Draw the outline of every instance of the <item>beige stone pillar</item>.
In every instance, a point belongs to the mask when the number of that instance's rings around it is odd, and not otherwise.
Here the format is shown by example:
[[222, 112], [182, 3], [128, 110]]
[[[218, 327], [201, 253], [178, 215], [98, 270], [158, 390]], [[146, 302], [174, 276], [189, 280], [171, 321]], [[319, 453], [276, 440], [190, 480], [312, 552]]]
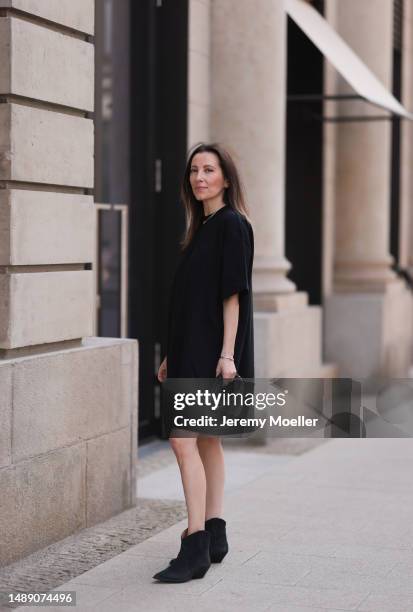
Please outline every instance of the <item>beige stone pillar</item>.
[[[331, 293], [325, 300], [326, 327], [325, 344], [327, 358], [337, 361], [344, 376], [372, 378], [382, 375], [404, 375], [410, 364], [411, 330], [404, 328], [402, 322], [411, 307], [411, 300], [404, 284], [390, 268], [393, 259], [389, 253], [391, 167], [391, 122], [386, 120], [376, 121], [368, 120], [369, 116], [386, 115], [385, 111], [361, 101], [341, 101], [326, 104], [326, 115], [351, 115], [366, 116], [366, 121], [344, 122], [326, 126], [326, 142], [330, 144], [325, 156], [334, 156], [334, 165], [327, 157], [326, 170], [332, 182], [326, 192], [334, 199], [334, 261]], [[391, 91], [392, 80], [393, 3], [386, 0], [328, 0], [326, 4], [326, 17], [330, 23], [385, 85]], [[341, 77], [329, 71], [326, 93], [354, 93]]]
[[188, 96], [187, 119], [188, 149], [201, 141], [209, 142], [210, 138], [210, 94], [211, 90], [210, 77], [210, 54], [211, 50], [210, 37], [211, 0], [189, 0], [188, 9]]
[[292, 265], [285, 259], [285, 216], [284, 211], [285, 181], [286, 41], [286, 20], [283, 3], [263, 0], [256, 4], [243, 0], [239, 1], [213, 2], [212, 21], [213, 42], [212, 49], [212, 59], [213, 73], [211, 81], [213, 103], [211, 121], [213, 138], [227, 142], [237, 159], [247, 188], [247, 196], [255, 223], [256, 245], [254, 274], [256, 307], [276, 307], [276, 302], [270, 298], [282, 293], [292, 293], [297, 287], [285, 276]]
[[[400, 245], [399, 251], [400, 265], [406, 268], [413, 278], [413, 176], [412, 172], [413, 156], [413, 121], [403, 121], [401, 125], [401, 156], [400, 179], [400, 221], [399, 225]], [[413, 109], [413, 2], [409, 0], [403, 4], [404, 18], [402, 37], [402, 99], [404, 106], [410, 110]]]
[[95, 235], [93, 192], [93, 121], [89, 115], [94, 110], [94, 0], [0, 0], [0, 486], [3, 502], [0, 506], [0, 567], [81, 529], [100, 521], [136, 503], [137, 383], [137, 340], [92, 338], [95, 303], [93, 271]]
[[[334, 286], [337, 291], [384, 285], [396, 277], [390, 268], [393, 259], [389, 254], [390, 190], [391, 121], [385, 121], [338, 123], [336, 127], [337, 135], [335, 196], [336, 208], [336, 240]], [[392, 60], [393, 10], [392, 3], [387, 0], [351, 0], [337, 3], [335, 25], [337, 30], [387, 87], [391, 90], [392, 76]], [[385, 115], [384, 111], [363, 102], [344, 101], [337, 104], [336, 112], [341, 115]], [[340, 94], [352, 93], [351, 89], [341, 78], [337, 78], [336, 91]]]
[[[413, 157], [413, 122], [403, 121], [401, 128], [401, 187], [400, 254], [401, 264], [409, 269], [411, 275], [413, 275], [413, 175], [412, 171]], [[402, 40], [402, 88], [403, 103], [407, 109], [413, 109], [413, 2], [404, 2], [404, 12], [405, 16]]]
[[240, 168], [244, 181], [255, 234], [255, 255], [253, 277], [256, 349], [256, 376], [271, 376], [281, 373], [297, 376], [323, 372], [321, 361], [321, 308], [308, 305], [308, 294], [296, 290], [295, 284], [286, 277], [291, 265], [285, 257], [285, 145], [286, 83], [286, 29], [287, 19], [282, 1], [264, 0], [226, 0], [212, 3], [211, 28], [211, 138], [228, 146]]

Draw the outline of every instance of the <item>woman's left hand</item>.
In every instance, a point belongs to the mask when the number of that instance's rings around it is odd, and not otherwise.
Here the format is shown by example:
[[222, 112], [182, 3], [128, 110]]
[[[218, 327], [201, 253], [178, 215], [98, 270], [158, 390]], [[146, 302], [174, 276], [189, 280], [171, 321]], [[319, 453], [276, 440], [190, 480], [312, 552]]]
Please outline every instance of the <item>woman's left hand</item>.
[[223, 358], [219, 358], [216, 370], [216, 376], [219, 376], [221, 374], [223, 379], [232, 379], [236, 377], [237, 371], [235, 365], [235, 363], [231, 360]]

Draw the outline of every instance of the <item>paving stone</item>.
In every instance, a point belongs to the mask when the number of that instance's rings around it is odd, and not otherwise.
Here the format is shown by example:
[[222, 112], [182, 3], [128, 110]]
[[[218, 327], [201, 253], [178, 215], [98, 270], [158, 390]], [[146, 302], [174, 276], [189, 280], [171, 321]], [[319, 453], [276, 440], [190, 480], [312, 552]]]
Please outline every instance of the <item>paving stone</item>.
[[324, 566], [315, 568], [297, 582], [299, 586], [315, 588], [346, 588], [350, 591], [352, 589], [364, 589], [369, 592], [379, 592], [384, 588], [386, 592], [398, 593], [406, 595], [413, 594], [413, 583], [410, 578], [398, 577], [390, 578], [386, 576], [384, 581], [381, 576], [363, 575], [359, 574], [354, 571], [341, 571]]
[[[399, 446], [400, 440], [394, 440], [356, 445], [354, 440], [333, 440], [293, 457], [282, 464], [274, 460], [271, 469], [266, 455], [259, 473], [258, 452], [236, 449], [227, 464], [236, 465], [235, 459], [241, 456], [255, 466], [243, 484], [228, 492], [225, 499], [225, 514], [230, 551], [221, 564], [213, 564], [203, 579], [180, 584], [162, 584], [152, 579], [154, 573], [166, 566], [179, 549], [180, 534], [187, 522], [183, 500], [162, 501], [165, 513], [169, 516], [175, 511], [175, 517], [140, 542], [128, 541], [123, 552], [88, 571], [80, 572], [65, 584], [62, 580], [58, 589], [79, 588], [85, 604], [95, 588], [100, 601], [90, 608], [104, 612], [125, 612], [147, 609], [152, 612], [206, 610], [221, 612], [260, 610], [271, 612], [309, 612], [343, 610], [409, 612], [413, 611], [413, 557], [410, 518], [413, 507], [413, 495], [402, 487], [404, 476], [398, 479], [394, 488], [385, 489], [392, 476], [389, 460], [396, 456], [396, 470], [409, 470], [413, 444]], [[177, 469], [175, 456], [167, 446], [161, 444], [153, 455], [148, 448], [139, 469], [146, 479], [163, 472], [164, 476]], [[361, 465], [361, 470], [383, 470], [371, 487], [362, 488], [349, 474]], [[335, 468], [344, 478], [329, 481], [317, 476]], [[140, 504], [159, 504], [160, 500], [141, 500]], [[149, 511], [140, 524], [140, 530], [150, 519]], [[109, 588], [115, 591], [106, 597]], [[153, 522], [159, 525], [159, 517]]]
[[15, 563], [0, 569], [0, 592], [15, 591], [24, 592], [49, 590], [57, 587], [112, 558], [127, 549], [172, 525], [186, 516], [186, 508], [182, 502], [165, 502], [158, 500], [139, 499], [137, 507], [128, 510], [98, 525], [80, 532], [35, 553]]
[[232, 580], [224, 579], [200, 596], [201, 602], [209, 600], [211, 608], [215, 608], [215, 603], [219, 601], [228, 610], [238, 609], [237, 603], [241, 600], [244, 605], [249, 605], [251, 609], [268, 609], [270, 605], [302, 605], [325, 608], [356, 609], [369, 592], [368, 590], [320, 588], [308, 588], [292, 586], [269, 585], [246, 580], [238, 581], [234, 575]]
[[391, 592], [392, 593], [371, 593], [361, 604], [358, 608], [358, 611], [363, 612], [411, 612], [413, 609], [413, 595], [400, 594]]

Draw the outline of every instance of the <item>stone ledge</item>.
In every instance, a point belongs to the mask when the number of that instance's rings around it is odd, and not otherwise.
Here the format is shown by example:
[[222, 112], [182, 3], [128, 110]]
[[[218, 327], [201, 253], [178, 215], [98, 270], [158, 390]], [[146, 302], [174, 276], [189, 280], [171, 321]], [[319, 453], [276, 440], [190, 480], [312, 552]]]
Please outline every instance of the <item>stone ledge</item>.
[[94, 47], [89, 43], [14, 17], [0, 18], [0, 54], [3, 59], [0, 69], [0, 93], [15, 95], [92, 112], [94, 107]]
[[0, 469], [11, 464], [11, 433], [12, 411], [12, 367], [9, 363], [8, 365], [0, 366]]
[[0, 512], [0, 530], [2, 534], [2, 545], [0, 553], [0, 566], [7, 564], [85, 527], [86, 505], [85, 483], [86, 463], [86, 446], [83, 444], [58, 450], [45, 456], [0, 470], [0, 489], [8, 494], [2, 495], [2, 504]]
[[301, 376], [297, 373], [312, 371], [321, 371], [322, 361], [322, 307], [313, 305], [279, 312], [254, 312], [254, 333], [255, 373], [256, 378], [266, 378], [276, 376], [287, 376], [292, 377]]
[[[125, 427], [130, 424], [130, 399], [122, 387], [124, 382], [120, 354], [120, 345], [99, 352], [97, 357], [94, 349], [81, 349], [70, 352], [51, 353], [43, 359], [35, 358], [14, 365], [13, 402], [13, 440], [12, 459], [14, 463], [62, 447], [74, 444], [81, 440], [87, 441], [93, 438]], [[132, 385], [133, 380], [130, 376], [125, 382]]]
[[136, 476], [134, 472], [132, 478], [131, 459], [136, 464], [136, 457], [131, 455], [132, 448], [130, 442], [131, 434], [129, 426], [120, 430], [87, 441], [87, 471], [86, 476], [87, 488], [86, 492], [87, 498], [87, 525], [91, 526], [119, 513], [123, 510], [136, 504]]
[[67, 114], [11, 103], [0, 104], [0, 180], [8, 180], [76, 187], [93, 188], [94, 166], [93, 150], [94, 146], [94, 129], [92, 120]]
[[333, 294], [324, 299], [325, 355], [327, 359], [338, 363], [342, 377], [362, 378], [373, 383], [375, 378], [386, 377], [403, 378], [407, 377], [412, 362], [411, 347], [413, 332], [413, 296], [402, 282], [396, 282], [387, 285], [383, 293], [359, 293]]
[[[0, 567], [135, 505], [136, 499], [138, 344], [134, 339], [103, 339], [91, 337], [79, 348], [0, 362], [0, 436], [2, 448], [0, 475], [0, 490], [7, 492], [0, 507], [0, 529], [3, 545], [0, 549]], [[127, 364], [121, 360], [129, 352]]]
[[34, 16], [39, 17], [78, 31], [92, 35], [94, 34], [94, 0], [0, 0], [0, 8], [15, 8], [26, 12]]
[[94, 261], [95, 212], [92, 196], [23, 190], [1, 190], [0, 195], [0, 265], [20, 265], [86, 263]]
[[94, 292], [93, 271], [78, 271], [0, 274], [0, 348], [8, 349], [78, 338], [93, 334], [95, 296]]

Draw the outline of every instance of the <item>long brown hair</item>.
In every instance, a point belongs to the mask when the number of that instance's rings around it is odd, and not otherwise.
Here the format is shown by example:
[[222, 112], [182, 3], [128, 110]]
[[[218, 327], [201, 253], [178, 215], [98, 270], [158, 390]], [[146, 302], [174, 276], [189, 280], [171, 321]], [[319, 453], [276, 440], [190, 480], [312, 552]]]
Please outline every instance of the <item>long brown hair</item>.
[[229, 185], [224, 191], [223, 202], [241, 214], [251, 223], [248, 210], [245, 199], [245, 192], [238, 172], [232, 157], [226, 148], [218, 143], [205, 143], [201, 142], [196, 145], [188, 152], [187, 162], [181, 186], [180, 196], [185, 209], [186, 223], [186, 229], [182, 240], [180, 243], [182, 251], [189, 245], [202, 222], [203, 212], [203, 208], [199, 201], [195, 198], [190, 182], [190, 171], [193, 157], [198, 153], [205, 152], [210, 152], [215, 154], [218, 158], [219, 162], [224, 178], [228, 181]]

